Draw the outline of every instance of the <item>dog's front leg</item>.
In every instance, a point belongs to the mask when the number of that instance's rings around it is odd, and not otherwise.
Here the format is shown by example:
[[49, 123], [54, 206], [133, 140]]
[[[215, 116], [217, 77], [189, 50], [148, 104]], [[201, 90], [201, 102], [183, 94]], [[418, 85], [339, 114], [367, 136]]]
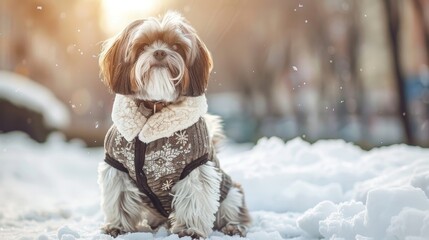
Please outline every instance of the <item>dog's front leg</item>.
[[137, 224], [141, 221], [142, 215], [142, 201], [137, 188], [131, 180], [127, 173], [118, 170], [103, 162], [99, 166], [99, 172], [98, 181], [102, 194], [101, 205], [105, 215], [105, 225], [102, 230], [106, 233], [115, 237], [126, 232], [132, 232], [137, 230]]
[[188, 176], [180, 181], [173, 187], [172, 191], [174, 195], [172, 204], [173, 206], [173, 212], [171, 215], [171, 224], [172, 222], [171, 232], [179, 235], [180, 237], [185, 236], [190, 236], [194, 238], [203, 237], [207, 237], [212, 231], [215, 219], [215, 215], [218, 209], [219, 205], [220, 187], [221, 177], [219, 173], [212, 163], [208, 162], [192, 171]]

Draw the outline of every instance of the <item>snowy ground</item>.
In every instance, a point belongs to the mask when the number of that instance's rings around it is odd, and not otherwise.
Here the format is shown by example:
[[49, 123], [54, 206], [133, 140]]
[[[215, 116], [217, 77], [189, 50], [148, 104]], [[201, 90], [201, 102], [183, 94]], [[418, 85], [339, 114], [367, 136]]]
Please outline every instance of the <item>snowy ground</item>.
[[[382, 240], [386, 239], [429, 240], [429, 149], [399, 145], [375, 149], [368, 152], [340, 140], [320, 141], [312, 145], [298, 138], [285, 143], [278, 138], [262, 139], [251, 149], [240, 152], [239, 148], [227, 147], [221, 156], [221, 161], [225, 170], [244, 186], [247, 202], [253, 218], [253, 224], [246, 239], [262, 240], [293, 239], [297, 240], [330, 239]], [[104, 218], [99, 208], [99, 194], [96, 172], [98, 163], [103, 157], [102, 149], [88, 149], [80, 142], [65, 143], [60, 134], [52, 134], [47, 144], [40, 145], [34, 142], [21, 133], [0, 134], [0, 239], [36, 239], [40, 240], [55, 239], [71, 240], [76, 239], [112, 239], [98, 232]], [[156, 234], [136, 233], [120, 236], [119, 239], [158, 239], [174, 240], [179, 238], [175, 235], [168, 236], [166, 229], [160, 229]], [[216, 232], [209, 237], [213, 240], [240, 238], [228, 237]]]

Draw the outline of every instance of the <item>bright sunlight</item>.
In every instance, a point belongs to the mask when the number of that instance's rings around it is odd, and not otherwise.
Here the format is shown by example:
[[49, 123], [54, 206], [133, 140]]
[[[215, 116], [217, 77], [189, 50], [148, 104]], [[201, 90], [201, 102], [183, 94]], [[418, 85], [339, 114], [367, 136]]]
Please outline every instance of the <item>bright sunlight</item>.
[[162, 1], [156, 0], [102, 0], [103, 15], [102, 18], [102, 26], [105, 31], [113, 34], [119, 31], [128, 24], [131, 20], [145, 18], [154, 14], [160, 7]]

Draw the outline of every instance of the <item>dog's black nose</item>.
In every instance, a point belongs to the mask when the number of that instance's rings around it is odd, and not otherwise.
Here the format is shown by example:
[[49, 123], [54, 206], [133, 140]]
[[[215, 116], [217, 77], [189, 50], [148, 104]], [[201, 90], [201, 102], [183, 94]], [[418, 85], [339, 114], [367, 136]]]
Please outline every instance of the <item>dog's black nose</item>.
[[163, 60], [166, 56], [166, 52], [163, 50], [156, 50], [153, 54], [153, 55], [155, 58], [156, 59], [159, 61]]

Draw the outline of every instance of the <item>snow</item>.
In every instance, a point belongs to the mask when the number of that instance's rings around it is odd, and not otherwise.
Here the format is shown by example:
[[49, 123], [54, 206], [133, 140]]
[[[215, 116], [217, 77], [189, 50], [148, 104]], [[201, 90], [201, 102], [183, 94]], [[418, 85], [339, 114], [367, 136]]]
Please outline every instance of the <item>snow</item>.
[[366, 207], [362, 202], [348, 201], [337, 205], [331, 202], [327, 201], [320, 203], [315, 207], [305, 212], [297, 221], [301, 229], [311, 236], [316, 237], [323, 237], [326, 239], [340, 238], [347, 239], [354, 239], [356, 235], [364, 236], [368, 239], [406, 239], [407, 236], [420, 237], [423, 239], [429, 239], [428, 229], [429, 213], [429, 200], [425, 195], [421, 189], [410, 187], [399, 188], [377, 189], [368, 192]]
[[5, 99], [18, 106], [21, 106], [40, 113], [44, 116], [45, 123], [49, 126], [58, 129], [62, 129], [68, 126], [70, 122], [70, 114], [65, 105], [61, 102], [45, 87], [20, 75], [10, 72], [4, 71], [0, 71], [0, 99]]
[[58, 239], [65, 239], [63, 240], [69, 239], [73, 239], [80, 238], [80, 235], [75, 231], [71, 229], [67, 226], [62, 226], [58, 231]]
[[[246, 200], [251, 212], [253, 223], [246, 238], [250, 240], [278, 240], [282, 239], [305, 240], [325, 239], [388, 240], [429, 240], [429, 149], [401, 145], [397, 145], [365, 151], [354, 145], [340, 140], [322, 140], [312, 144], [298, 138], [285, 142], [275, 137], [261, 139], [254, 147], [226, 145], [219, 156], [223, 167], [232, 177], [243, 185], [246, 195]], [[66, 142], [61, 134], [53, 132], [45, 144], [36, 143], [23, 133], [14, 132], [0, 135], [0, 239], [60, 239], [65, 240], [78, 239], [111, 240], [111, 237], [100, 233], [103, 217], [99, 205], [100, 200], [97, 182], [97, 165], [103, 158], [103, 148], [86, 148], [80, 140]], [[178, 240], [177, 235], [170, 235], [164, 227], [153, 233], [132, 233], [116, 238], [127, 240], [145, 239], [162, 240]], [[216, 240], [241, 238], [226, 236], [219, 232], [214, 232], [208, 239]]]

